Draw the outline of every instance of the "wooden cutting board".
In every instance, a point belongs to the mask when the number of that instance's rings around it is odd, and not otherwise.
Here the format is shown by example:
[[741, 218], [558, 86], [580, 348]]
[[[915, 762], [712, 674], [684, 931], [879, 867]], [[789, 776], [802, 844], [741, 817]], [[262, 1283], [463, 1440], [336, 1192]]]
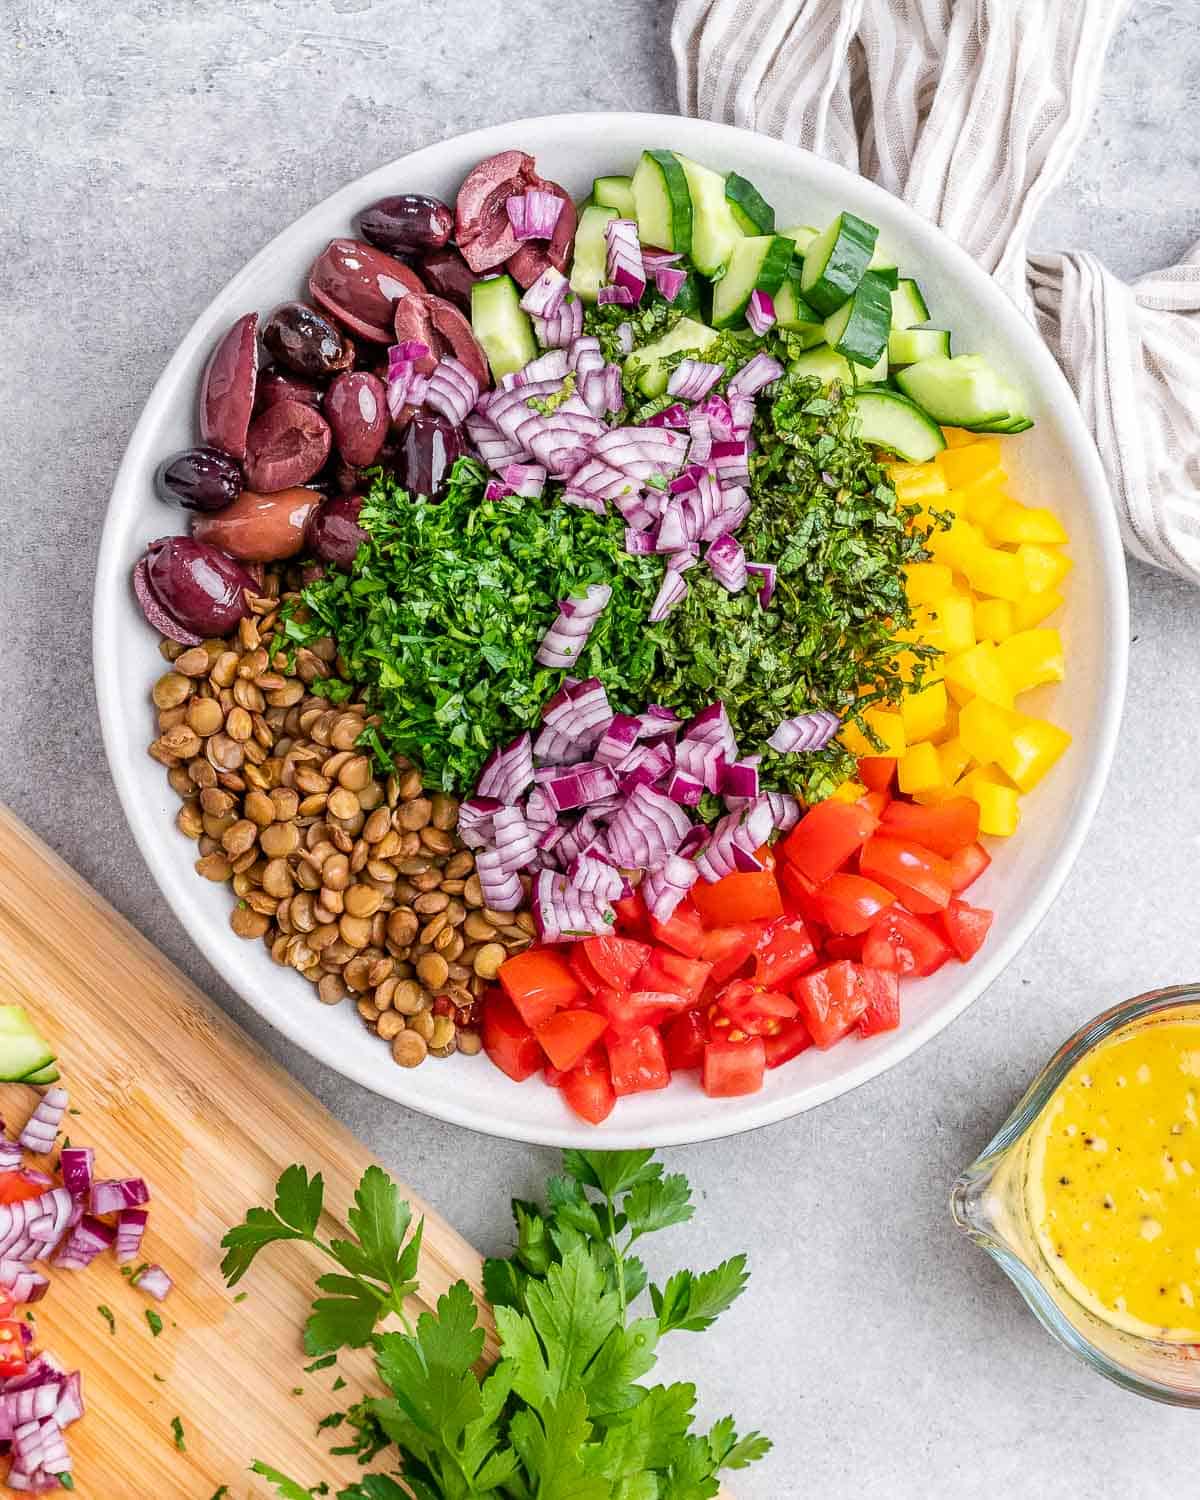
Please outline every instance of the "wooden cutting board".
[[[261, 1458], [306, 1484], [347, 1482], [359, 1472], [352, 1460], [332, 1460], [317, 1421], [371, 1385], [368, 1359], [344, 1356], [336, 1367], [306, 1376], [299, 1337], [321, 1258], [304, 1246], [285, 1244], [263, 1254], [244, 1280], [245, 1300], [235, 1304], [219, 1273], [221, 1235], [252, 1205], [268, 1203], [281, 1168], [297, 1160], [324, 1173], [327, 1203], [341, 1210], [372, 1157], [350, 1134], [12, 815], [0, 806], [0, 1001], [23, 1003], [56, 1047], [73, 1110], [64, 1127], [76, 1143], [94, 1146], [101, 1176], [145, 1175], [154, 1195], [145, 1255], [167, 1267], [177, 1287], [161, 1308], [128, 1284], [107, 1255], [83, 1273], [57, 1273], [37, 1313], [38, 1343], [83, 1375], [87, 1417], [68, 1432], [78, 1495], [101, 1500], [207, 1500], [224, 1484], [231, 1500], [273, 1495], [266, 1482], [246, 1473], [252, 1459]], [[481, 1259], [461, 1237], [411, 1193], [413, 1211], [426, 1217], [419, 1309], [461, 1277], [479, 1294]], [[0, 1108], [15, 1135], [36, 1103], [35, 1090], [2, 1084]], [[147, 1306], [158, 1309], [166, 1325], [155, 1339], [144, 1316]], [[187, 1451], [178, 1452], [170, 1424], [179, 1416]], [[111, 1308], [117, 1328], [111, 1335], [98, 1306]], [[339, 1395], [330, 1391], [339, 1371], [348, 1385]]]

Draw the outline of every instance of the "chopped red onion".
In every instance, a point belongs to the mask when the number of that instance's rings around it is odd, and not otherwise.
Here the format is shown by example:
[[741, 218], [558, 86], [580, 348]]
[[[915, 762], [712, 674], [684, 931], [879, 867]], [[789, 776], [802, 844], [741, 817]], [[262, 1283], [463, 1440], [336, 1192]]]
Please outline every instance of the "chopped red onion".
[[718, 534], [722, 528], [718, 525], [726, 509], [726, 499], [715, 474], [711, 469], [701, 470], [695, 489], [684, 497], [684, 510], [687, 533], [690, 540], [711, 539], [708, 534]]
[[584, 852], [599, 852], [603, 847], [594, 807], [589, 807], [583, 813], [576, 823], [568, 829], [565, 836], [556, 848], [556, 852], [561, 861], [568, 865]]
[[561, 271], [551, 264], [526, 290], [519, 303], [521, 309], [530, 314], [546, 319], [553, 318], [561, 309], [569, 288], [569, 282]]
[[598, 305], [621, 305], [630, 306], [635, 304], [636, 300], [632, 292], [625, 286], [610, 285], [599, 288], [597, 295]]
[[752, 357], [750, 361], [736, 373], [729, 383], [728, 388], [730, 395], [738, 394], [752, 396], [784, 375], [784, 368], [780, 362], [767, 354], [760, 352]]
[[659, 623], [667, 618], [674, 608], [686, 597], [688, 590], [687, 582], [677, 570], [666, 569], [662, 583], [647, 618], [649, 623]]
[[639, 531], [631, 527], [626, 527], [624, 535], [624, 550], [633, 555], [653, 555], [656, 550], [654, 533], [647, 531]]
[[545, 783], [545, 788], [556, 810], [561, 813], [585, 806], [614, 794], [619, 790], [615, 772], [609, 766], [592, 762], [578, 766]]
[[534, 835], [519, 807], [502, 807], [496, 814], [494, 820], [494, 848], [500, 859], [501, 867], [505, 872], [518, 871], [533, 863], [537, 850], [537, 846]]
[[599, 339], [593, 335], [578, 337], [572, 341], [568, 353], [570, 369], [579, 372], [592, 368], [601, 368], [604, 362]]
[[669, 303], [673, 304], [686, 281], [686, 273], [682, 268], [663, 266], [658, 266], [654, 272], [656, 287], [660, 295]]
[[125, 1264], [137, 1259], [148, 1219], [148, 1211], [138, 1208], [126, 1208], [119, 1213], [117, 1222], [116, 1257], [118, 1264]]
[[606, 726], [594, 752], [594, 759], [602, 764], [618, 767], [633, 748], [642, 734], [640, 717], [618, 713], [614, 715]]
[[694, 862], [677, 854], [669, 854], [660, 866], [648, 870], [640, 886], [640, 890], [648, 911], [653, 919], [660, 922], [669, 921], [680, 903], [699, 877], [699, 870]]
[[578, 891], [594, 897], [598, 902], [609, 903], [621, 898], [626, 883], [622, 875], [611, 863], [594, 853], [582, 850], [571, 862], [566, 873], [570, 882]]
[[633, 477], [644, 480], [656, 476], [673, 475], [682, 464], [687, 441], [681, 434], [667, 428], [617, 427], [606, 430], [591, 446], [592, 455]]
[[87, 1196], [91, 1186], [94, 1166], [94, 1149], [89, 1147], [64, 1147], [60, 1153], [59, 1166], [64, 1185], [73, 1196]]
[[705, 789], [702, 783], [679, 769], [671, 774], [666, 789], [667, 795], [673, 800], [685, 806], [697, 806], [702, 799]]
[[23, 1161], [23, 1154], [20, 1147], [16, 1142], [0, 1135], [0, 1172], [7, 1172], [19, 1170]]
[[610, 906], [575, 891], [565, 876], [552, 871], [541, 871], [534, 880], [532, 906], [539, 937], [546, 942], [573, 940], [609, 933], [615, 923], [615, 915]]
[[593, 584], [587, 587], [582, 598], [570, 597], [559, 601], [557, 618], [543, 637], [535, 659], [543, 665], [565, 669], [574, 665], [596, 623], [611, 597], [612, 590], [610, 585]]
[[762, 868], [755, 851], [765, 843], [774, 826], [771, 808], [767, 797], [761, 797], [747, 807], [727, 814], [716, 824], [709, 839], [695, 861], [704, 879], [713, 883], [734, 872], [751, 872]]
[[712, 431], [714, 441], [734, 441], [734, 436], [731, 410], [727, 398], [711, 393], [699, 406], [700, 412], [707, 417]]
[[0, 1258], [0, 1286], [15, 1303], [25, 1304], [39, 1301], [45, 1295], [49, 1285], [48, 1278], [33, 1269], [24, 1262], [16, 1259]]
[[782, 753], [793, 753], [817, 751], [823, 748], [835, 737], [842, 725], [838, 715], [826, 710], [817, 710], [784, 720], [767, 740], [767, 744], [773, 749]]
[[756, 757], [754, 763], [749, 760], [733, 762], [725, 767], [721, 788], [722, 795], [727, 799], [736, 799], [753, 802], [759, 795], [759, 774]]
[[[506, 748], [493, 750], [481, 772], [473, 800], [495, 798], [500, 803], [515, 804], [533, 780], [533, 766], [531, 736], [527, 731], [516, 737]], [[494, 817], [494, 808], [490, 816]]]
[[607, 840], [611, 853], [621, 867], [629, 869], [643, 869], [659, 863], [667, 854], [675, 851], [691, 825], [686, 813], [665, 794], [647, 785], [638, 785], [630, 792], [624, 804], [609, 824]]
[[[477, 795], [465, 799], [460, 803], [457, 830], [464, 843], [474, 849], [486, 846], [492, 839], [494, 814], [502, 805], [497, 797], [482, 797]], [[489, 763], [493, 763], [497, 757], [494, 751]]]
[[634, 343], [634, 331], [631, 323], [623, 322], [617, 326], [614, 332], [618, 347], [623, 354], [628, 355], [633, 351]]
[[750, 297], [746, 313], [746, 321], [754, 333], [760, 337], [766, 334], [776, 321], [776, 315], [773, 298], [763, 291], [756, 289]]
[[547, 351], [528, 363], [523, 370], [514, 374], [511, 378], [519, 385], [547, 379], [562, 381], [568, 372], [568, 361], [566, 349], [556, 348]]
[[485, 501], [497, 501], [505, 499], [513, 494], [511, 488], [501, 481], [495, 480], [489, 480], [485, 488], [483, 497]]
[[548, 239], [553, 238], [564, 203], [556, 194], [542, 189], [528, 189], [523, 195], [511, 195], [505, 201], [505, 207], [514, 236], [519, 240]]
[[797, 798], [789, 794], [769, 791], [766, 795], [771, 808], [776, 829], [782, 833], [786, 833], [798, 823], [802, 813], [801, 804]]
[[727, 763], [739, 759], [738, 746], [723, 703], [718, 700], [699, 711], [687, 725], [684, 735], [684, 739], [718, 747], [724, 752]]
[[667, 569], [681, 573], [686, 572], [695, 565], [699, 557], [699, 547], [694, 543], [688, 543], [686, 547], [668, 557], [666, 564]]
[[668, 553], [675, 552], [685, 547], [690, 539], [682, 500], [677, 496], [668, 496], [662, 506], [661, 515], [656, 538], [656, 551]]
[[630, 494], [616, 497], [613, 502], [615, 507], [635, 531], [646, 531], [655, 528], [659, 518], [662, 503], [656, 492], [650, 493], [634, 490]]
[[480, 392], [480, 386], [476, 376], [454, 357], [446, 356], [441, 359], [429, 378], [424, 400], [425, 404], [445, 417], [455, 426], [461, 426], [474, 407]]
[[746, 587], [747, 569], [744, 550], [734, 537], [727, 533], [723, 533], [709, 545], [705, 559], [717, 581], [730, 592], [738, 592]]
[[485, 905], [490, 909], [500, 911], [515, 911], [521, 906], [523, 899], [523, 889], [515, 871], [505, 870], [499, 855], [495, 851], [485, 849], [476, 852], [476, 870], [478, 874]]
[[604, 687], [598, 678], [592, 677], [579, 682], [568, 681], [547, 701], [542, 710], [543, 720], [547, 727], [568, 736], [572, 740], [588, 749], [596, 744], [613, 715]]
[[776, 586], [777, 570], [775, 564], [765, 564], [748, 562], [746, 566], [748, 574], [760, 576], [762, 581], [758, 594], [759, 605], [764, 609], [768, 607], [772, 598]]
[[689, 357], [683, 359], [670, 374], [667, 386], [667, 393], [684, 400], [700, 402], [724, 374], [725, 368], [722, 364], [705, 362]]
[[686, 736], [678, 741], [675, 748], [675, 770], [700, 783], [703, 789], [715, 794], [722, 789], [726, 766], [733, 757], [727, 745], [720, 742], [706, 742]]
[[502, 471], [502, 478], [514, 494], [523, 498], [537, 498], [542, 495], [547, 475], [544, 467], [536, 464], [519, 464], [513, 463], [506, 466]]
[[173, 1281], [162, 1267], [156, 1264], [152, 1264], [131, 1278], [131, 1284], [136, 1286], [159, 1302], [164, 1301], [172, 1289]]
[[745, 438], [736, 440], [713, 442], [711, 450], [710, 461], [723, 487], [744, 484], [749, 478], [747, 444]]
[[98, 1254], [112, 1246], [115, 1241], [117, 1232], [116, 1228], [85, 1212], [79, 1223], [74, 1227], [65, 1243], [55, 1255], [52, 1262], [57, 1268], [73, 1270], [84, 1270]]
[[650, 427], [663, 427], [684, 428], [689, 426], [689, 413], [687, 408], [677, 402], [646, 419], [642, 425]]
[[700, 410], [693, 410], [689, 416], [689, 431], [690, 441], [687, 456], [689, 468], [704, 466], [708, 463], [713, 444], [712, 428], [709, 417]]
[[687, 493], [696, 489], [706, 471], [705, 467], [698, 463], [689, 463], [668, 486], [668, 491], [673, 494]]
[[417, 372], [416, 363], [430, 355], [430, 347], [421, 341], [408, 340], [388, 348], [387, 403], [392, 420], [398, 420], [403, 407], [420, 405], [426, 396], [427, 377]]
[[56, 1086], [46, 1091], [18, 1138], [18, 1144], [25, 1150], [35, 1155], [46, 1155], [52, 1148], [69, 1101], [69, 1096], [64, 1088]]
[[555, 315], [550, 318], [533, 317], [535, 336], [544, 348], [568, 347], [581, 336], [583, 327], [583, 303], [577, 296], [569, 292]]
[[752, 504], [747, 493], [741, 486], [722, 491], [722, 508], [720, 514], [702, 531], [701, 540], [709, 541], [714, 540], [723, 532], [735, 533], [748, 516]]
[[[636, 221], [618, 218], [610, 220], [605, 227], [606, 247], [606, 274], [610, 287], [599, 289], [598, 302], [626, 301], [631, 304], [639, 303], [645, 290], [646, 276]], [[620, 298], [604, 295], [606, 291], [623, 290], [628, 296]]]
[[728, 401], [732, 428], [735, 439], [749, 435], [755, 414], [755, 404], [753, 398], [742, 394], [732, 393]]
[[601, 500], [618, 500], [621, 496], [637, 495], [637, 486], [629, 476], [599, 459], [593, 457], [572, 475], [572, 487]]

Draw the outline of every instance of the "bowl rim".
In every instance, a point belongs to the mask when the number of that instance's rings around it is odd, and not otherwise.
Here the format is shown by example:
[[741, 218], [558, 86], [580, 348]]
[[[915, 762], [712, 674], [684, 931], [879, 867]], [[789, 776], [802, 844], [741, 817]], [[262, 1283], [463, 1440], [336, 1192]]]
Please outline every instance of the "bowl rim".
[[448, 137], [378, 166], [337, 188], [282, 229], [221, 286], [190, 326], [160, 374], [134, 427], [113, 482], [100, 542], [93, 599], [93, 671], [103, 742], [123, 811], [150, 873], [188, 935], [200, 947], [194, 932], [194, 875], [188, 862], [162, 858], [160, 816], [139, 794], [135, 768], [122, 757], [121, 685], [112, 643], [117, 637], [115, 600], [128, 584], [119, 523], [122, 493], [143, 477], [147, 460], [144, 450], [168, 404], [168, 389], [210, 334], [218, 304], [225, 305], [291, 237], [372, 192], [372, 186], [404, 169], [437, 169], [441, 156], [470, 148], [483, 158], [525, 131], [540, 138], [621, 127], [651, 138], [655, 129], [695, 136], [697, 155], [724, 144], [730, 157], [748, 149], [781, 172], [800, 174], [834, 197], [839, 188], [861, 204], [877, 206], [884, 219], [898, 217], [912, 238], [934, 240], [951, 276], [987, 305], [997, 337], [1033, 368], [1041, 390], [1054, 408], [1092, 520], [1099, 575], [1109, 605], [1106, 677], [1087, 763], [1073, 788], [1074, 813], [1029, 907], [968, 970], [956, 992], [834, 1078], [808, 1083], [801, 1092], [778, 1099], [755, 1095], [647, 1128], [630, 1128], [615, 1115], [600, 1128], [571, 1119], [532, 1123], [506, 1118], [502, 1096], [487, 1113], [458, 1101], [453, 1089], [420, 1098], [402, 1087], [408, 1072], [334, 1058], [320, 1030], [304, 1023], [313, 1014], [306, 1006], [286, 1007], [251, 993], [237, 964], [221, 949], [200, 948], [205, 958], [253, 1010], [309, 1055], [372, 1092], [429, 1115], [484, 1134], [546, 1146], [663, 1147], [723, 1138], [792, 1117], [850, 1091], [906, 1059], [963, 1013], [1007, 967], [1040, 924], [1066, 880], [1091, 825], [1109, 774], [1123, 707], [1128, 665], [1128, 595], [1124, 552], [1104, 470], [1072, 390], [1032, 323], [982, 268], [940, 228], [874, 182], [799, 147], [742, 128], [673, 115], [632, 111], [581, 111], [516, 119]]

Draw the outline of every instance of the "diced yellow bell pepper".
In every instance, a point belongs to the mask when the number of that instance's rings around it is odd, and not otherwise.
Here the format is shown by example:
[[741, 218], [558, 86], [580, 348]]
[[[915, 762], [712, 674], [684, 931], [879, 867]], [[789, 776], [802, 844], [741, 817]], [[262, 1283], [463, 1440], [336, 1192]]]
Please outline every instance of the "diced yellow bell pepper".
[[993, 517], [1009, 499], [1002, 489], [1003, 473], [997, 469], [990, 471], [973, 484], [951, 492], [959, 503], [960, 512], [973, 524], [986, 528]]
[[971, 762], [972, 757], [960, 737], [956, 736], [938, 746], [939, 761], [943, 783], [953, 787], [966, 772]]
[[848, 803], [856, 802], [867, 793], [867, 788], [862, 784], [854, 780], [850, 779], [839, 786], [830, 796], [830, 800]]
[[976, 603], [974, 610], [974, 623], [976, 635], [979, 640], [989, 640], [996, 643], [1002, 642], [1012, 634], [1014, 629], [1014, 606], [1010, 601], [999, 599], [983, 599]]
[[899, 758], [907, 748], [903, 722], [899, 712], [869, 707], [861, 716], [880, 741], [882, 745], [874, 745], [853, 720], [844, 723], [840, 736], [841, 743], [857, 757], [889, 756]]
[[982, 642], [947, 660], [943, 668], [945, 680], [950, 693], [961, 706], [979, 698], [1011, 708], [1013, 700], [1013, 689], [997, 657], [997, 648], [989, 642]]
[[909, 565], [905, 568], [906, 590], [910, 604], [934, 603], [950, 592], [953, 586], [951, 568], [945, 564], [935, 563], [918, 563]]
[[984, 524], [990, 538], [996, 543], [1029, 543], [1058, 545], [1068, 543], [1068, 533], [1056, 516], [1047, 508], [1026, 506], [1012, 499], [1006, 499]]
[[956, 517], [948, 528], [937, 528], [932, 531], [925, 545], [935, 560], [970, 576], [970, 564], [978, 552], [985, 546], [982, 534], [975, 525], [961, 517]]
[[1024, 597], [1029, 590], [1026, 568], [1017, 554], [986, 546], [982, 543], [964, 557], [962, 569], [973, 589], [985, 596], [1004, 599], [1015, 603]]
[[1028, 594], [1013, 603], [1013, 617], [1014, 625], [1017, 630], [1026, 630], [1038, 625], [1064, 604], [1064, 597], [1056, 591], [1051, 590], [1037, 594]]
[[1039, 782], [1065, 751], [1071, 741], [1070, 735], [1048, 721], [1031, 717], [978, 696], [961, 709], [959, 723], [961, 740], [973, 757], [983, 765], [995, 762], [1021, 791], [1028, 791]]
[[899, 758], [897, 766], [898, 783], [901, 791], [908, 794], [930, 789], [943, 783], [937, 748], [927, 742], [912, 746]]
[[943, 427], [942, 432], [948, 448], [955, 449], [965, 447], [980, 441], [979, 435], [964, 429], [953, 427]]
[[888, 467], [889, 477], [898, 499], [902, 505], [918, 504], [946, 495], [949, 487], [945, 476], [935, 462], [921, 464], [893, 464]]
[[1073, 565], [1070, 558], [1058, 551], [1035, 543], [1022, 543], [1016, 554], [1024, 570], [1027, 590], [1032, 593], [1042, 593], [1056, 588], [1070, 571]]
[[948, 713], [948, 700], [945, 682], [939, 680], [929, 683], [919, 691], [906, 694], [900, 704], [900, 712], [907, 744], [911, 747], [929, 739], [945, 726]]
[[1006, 837], [1015, 833], [1020, 821], [1019, 795], [1011, 786], [1002, 786], [987, 778], [985, 767], [965, 775], [955, 789], [956, 795], [966, 795], [976, 802], [980, 810], [980, 831], [985, 834]]
[[947, 448], [938, 454], [936, 461], [951, 490], [972, 483], [989, 470], [1001, 467], [1001, 450], [999, 440], [991, 436], [965, 447]]
[[1065, 655], [1060, 632], [1052, 627], [1023, 631], [1011, 636], [996, 647], [996, 654], [1014, 693], [1020, 693], [1042, 684], [1062, 681], [1065, 675]]
[[946, 595], [934, 606], [941, 629], [941, 648], [949, 655], [957, 655], [973, 646], [976, 642], [973, 601], [968, 594], [956, 591]]

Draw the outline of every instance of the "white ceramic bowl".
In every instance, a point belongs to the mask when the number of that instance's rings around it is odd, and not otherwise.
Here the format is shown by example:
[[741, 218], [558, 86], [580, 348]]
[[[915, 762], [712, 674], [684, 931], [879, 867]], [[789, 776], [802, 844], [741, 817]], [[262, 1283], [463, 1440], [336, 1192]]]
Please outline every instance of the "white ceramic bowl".
[[[1126, 672], [1127, 598], [1123, 557], [1103, 472], [1069, 387], [1028, 321], [972, 260], [933, 226], [879, 188], [835, 165], [761, 135], [684, 118], [626, 113], [562, 115], [491, 127], [426, 148], [353, 182], [307, 213], [251, 259], [199, 317], [164, 370], [135, 429], [115, 483], [99, 556], [94, 612], [95, 677], [106, 749], [127, 817], [154, 878], [204, 953], [231, 986], [293, 1041], [355, 1081], [416, 1109], [484, 1132], [546, 1144], [664, 1145], [717, 1137], [779, 1120], [835, 1097], [903, 1059], [962, 1012], [1012, 960], [1049, 907], [1079, 850], [1106, 779], [1119, 721]], [[164, 665], [130, 590], [130, 569], [150, 538], [184, 528], [184, 516], [154, 498], [151, 475], [160, 458], [195, 441], [196, 382], [213, 341], [242, 312], [268, 309], [301, 291], [309, 264], [330, 237], [351, 232], [354, 213], [385, 194], [416, 189], [451, 201], [465, 173], [481, 158], [516, 145], [536, 155], [540, 171], [581, 197], [596, 174], [631, 171], [643, 146], [670, 147], [717, 168], [742, 171], [774, 202], [782, 222], [822, 223], [846, 208], [877, 224], [902, 267], [919, 277], [938, 322], [954, 330], [959, 347], [982, 353], [1027, 390], [1037, 426], [1007, 448], [1017, 496], [1051, 504], [1069, 527], [1074, 568], [1063, 626], [1069, 653], [1068, 682], [1044, 693], [1047, 710], [1074, 735], [1073, 746], [1048, 780], [1027, 800], [1020, 836], [995, 845], [993, 865], [976, 889], [979, 901], [996, 909], [994, 933], [979, 959], [906, 986], [902, 1029], [864, 1042], [853, 1038], [825, 1053], [812, 1050], [770, 1075], [763, 1091], [743, 1100], [710, 1101], [689, 1074], [659, 1093], [624, 1099], [600, 1130], [582, 1124], [539, 1079], [517, 1086], [482, 1059], [457, 1058], [408, 1071], [395, 1067], [385, 1046], [368, 1034], [350, 1005], [324, 1008], [301, 977], [275, 966], [262, 946], [239, 940], [229, 929], [230, 891], [199, 879], [192, 867], [196, 849], [173, 825], [178, 800], [145, 750], [154, 733], [148, 689]]]

